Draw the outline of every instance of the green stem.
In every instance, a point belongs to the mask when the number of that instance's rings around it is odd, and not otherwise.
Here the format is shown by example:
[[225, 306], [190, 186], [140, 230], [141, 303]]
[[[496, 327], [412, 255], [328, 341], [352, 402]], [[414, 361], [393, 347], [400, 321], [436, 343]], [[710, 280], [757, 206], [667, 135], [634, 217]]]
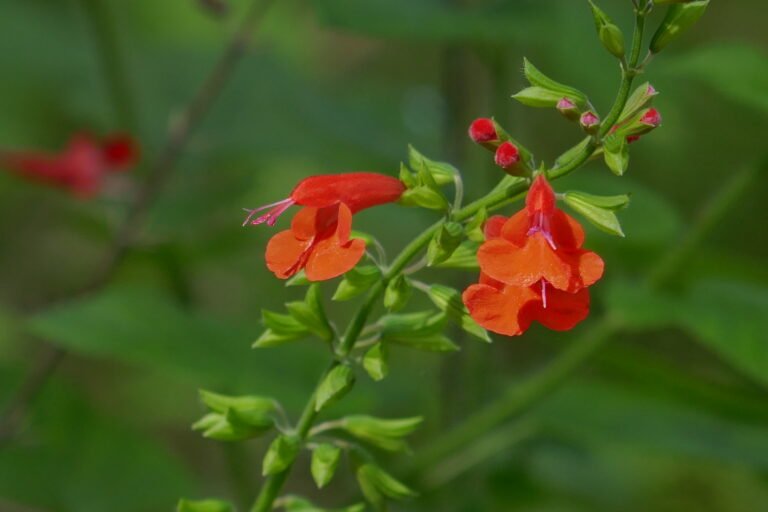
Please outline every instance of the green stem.
[[[293, 464], [291, 464], [284, 470], [267, 478], [258, 495], [254, 504], [251, 509], [251, 512], [268, 512], [272, 509], [274, 501], [278, 496], [289, 474]], [[334, 360], [322, 375], [303, 410], [296, 428], [296, 435], [304, 442], [316, 418], [317, 414], [315, 407], [315, 398], [317, 390], [326, 377], [340, 362]]]
[[97, 44], [95, 46], [107, 85], [113, 107], [121, 128], [135, 134], [136, 128], [136, 122], [133, 97], [126, 69], [124, 54], [119, 42], [113, 16], [105, 0], [81, 0], [86, 14], [88, 18]]
[[619, 118], [629, 96], [633, 80], [637, 73], [637, 66], [641, 51], [645, 22], [646, 12], [637, 10], [635, 18], [635, 26], [630, 56], [627, 64], [622, 66], [622, 78], [618, 93], [611, 109], [608, 114], [602, 122], [599, 134], [600, 140], [607, 134]]
[[408, 473], [415, 473], [433, 465], [437, 461], [442, 459], [459, 448], [466, 445], [505, 421], [528, 410], [543, 397], [551, 393], [615, 334], [619, 328], [619, 323], [607, 317], [597, 324], [585, 335], [571, 345], [543, 369], [523, 382], [516, 382], [508, 387], [502, 396], [464, 421], [446, 434], [442, 435], [414, 458], [408, 468]]

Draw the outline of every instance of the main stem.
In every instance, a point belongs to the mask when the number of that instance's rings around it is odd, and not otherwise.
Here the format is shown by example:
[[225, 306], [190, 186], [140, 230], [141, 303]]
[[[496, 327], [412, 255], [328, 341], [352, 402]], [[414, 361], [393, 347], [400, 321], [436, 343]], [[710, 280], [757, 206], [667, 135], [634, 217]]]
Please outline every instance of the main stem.
[[[465, 437], [466, 433], [480, 427], [494, 424], [509, 413], [509, 409], [522, 406], [536, 400], [561, 380], [561, 376], [569, 373], [609, 338], [615, 328], [613, 322], [606, 322], [600, 328], [601, 336], [586, 341], [566, 358], [559, 360], [552, 375], [546, 374], [531, 382], [519, 395], [516, 389], [514, 398], [497, 409], [485, 411], [475, 419], [473, 424], [451, 436], [457, 439]], [[331, 368], [349, 355], [360, 335], [372, 310], [386, 288], [387, 282], [400, 273], [428, 243], [444, 222], [439, 221], [428, 228], [404, 248], [384, 274], [383, 278], [374, 285], [345, 331], [336, 350], [336, 358]], [[553, 170], [547, 176], [552, 180], [565, 176], [586, 163], [599, 144], [599, 140], [617, 120], [628, 98], [642, 44], [645, 13], [637, 12], [632, 48], [628, 66], [622, 68], [622, 80], [616, 100], [605, 121], [599, 137], [592, 140], [583, 150], [564, 166]], [[471, 217], [483, 208], [491, 210], [501, 207], [513, 197], [526, 191], [528, 186], [527, 181], [495, 189], [489, 194], [453, 214], [452, 219], [460, 222]], [[292, 467], [291, 465], [283, 471], [268, 478], [261, 490], [250, 512], [268, 512], [279, 493]], [[304, 440], [315, 418], [314, 404], [315, 388], [297, 427], [300, 438]], [[437, 447], [435, 451], [441, 453], [456, 443], [453, 439], [446, 439], [445, 448]]]

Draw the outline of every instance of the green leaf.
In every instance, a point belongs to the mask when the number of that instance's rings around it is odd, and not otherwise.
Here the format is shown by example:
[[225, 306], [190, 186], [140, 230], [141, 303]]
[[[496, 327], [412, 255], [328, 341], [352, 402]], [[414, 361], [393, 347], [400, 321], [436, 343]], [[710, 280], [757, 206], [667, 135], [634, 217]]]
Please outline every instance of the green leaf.
[[298, 336], [303, 336], [309, 333], [308, 329], [300, 322], [292, 316], [274, 312], [267, 310], [262, 310], [262, 323], [269, 329], [279, 334], [288, 335], [294, 334]]
[[349, 391], [353, 385], [355, 380], [354, 372], [349, 366], [343, 365], [337, 365], [328, 374], [318, 388], [315, 398], [315, 410], [319, 411], [323, 408], [341, 397]]
[[468, 241], [461, 244], [451, 255], [448, 259], [435, 265], [438, 268], [450, 268], [474, 271], [479, 270], [479, 265], [477, 259], [477, 255], [479, 244], [471, 241]]
[[537, 86], [534, 86], [523, 89], [511, 97], [524, 105], [537, 108], [554, 108], [562, 98], [562, 96], [556, 92]]
[[619, 124], [633, 116], [645, 108], [649, 107], [654, 97], [658, 95], [658, 92], [653, 88], [649, 82], [645, 82], [634, 90], [630, 97], [628, 99], [623, 109], [618, 121]]
[[291, 437], [284, 435], [280, 435], [271, 443], [264, 457], [262, 471], [263, 476], [267, 476], [279, 473], [285, 470], [292, 465], [299, 451], [302, 442], [296, 437]]
[[488, 217], [487, 209], [483, 206], [472, 218], [465, 226], [464, 231], [467, 238], [471, 241], [480, 243], [484, 241], [485, 237], [483, 229]]
[[409, 156], [409, 166], [418, 174], [423, 172], [427, 172], [436, 185], [440, 186], [452, 183], [459, 172], [455, 167], [447, 163], [434, 161], [429, 159], [419, 152], [410, 144], [408, 148]]
[[661, 24], [652, 38], [649, 49], [653, 53], [657, 53], [664, 49], [668, 44], [691, 28], [699, 19], [704, 13], [709, 4], [709, 0], [696, 0], [683, 4], [676, 4], [669, 7], [665, 16]]
[[335, 301], [345, 301], [355, 297], [365, 292], [374, 284], [381, 279], [381, 272], [379, 268], [374, 265], [366, 265], [355, 267], [344, 275], [344, 279], [340, 283], [332, 299]]
[[313, 449], [311, 463], [311, 472], [317, 487], [321, 489], [327, 485], [332, 479], [337, 469], [340, 458], [341, 452], [340, 448], [328, 443], [323, 443]]
[[279, 334], [270, 329], [266, 329], [252, 345], [252, 348], [268, 348], [277, 346], [294, 341], [298, 340], [304, 337], [294, 334]]
[[372, 379], [376, 381], [383, 380], [387, 375], [389, 371], [388, 356], [388, 350], [385, 344], [379, 342], [372, 346], [366, 353], [363, 358], [363, 366], [365, 370]]
[[384, 306], [391, 311], [398, 311], [406, 306], [412, 294], [412, 287], [409, 279], [403, 274], [398, 274], [398, 276], [391, 280], [387, 286], [384, 296]]
[[768, 386], [768, 295], [768, 291], [764, 287], [732, 282], [703, 281], [693, 286], [677, 311], [680, 324], [698, 340], [736, 369], [758, 382]]
[[365, 512], [365, 505], [361, 503], [353, 505], [340, 509], [333, 509], [333, 510], [317, 507], [308, 500], [297, 496], [289, 495], [280, 499], [282, 506], [286, 512]]
[[614, 235], [624, 237], [619, 221], [616, 215], [612, 210], [599, 207], [585, 200], [577, 194], [567, 193], [564, 196], [566, 204], [584, 217], [591, 223], [604, 232]]
[[376, 508], [380, 510], [385, 506], [385, 498], [389, 498], [397, 500], [403, 500], [415, 497], [417, 494], [406, 486], [377, 466], [371, 463], [367, 463], [362, 465], [357, 469], [356, 476], [362, 492], [368, 501]]
[[606, 196], [590, 194], [578, 191], [569, 191], [565, 193], [566, 197], [570, 197], [597, 207], [613, 211], [617, 211], [625, 208], [629, 205], [630, 199], [630, 194], [623, 194]]
[[572, 160], [578, 155], [582, 153], [588, 146], [592, 140], [592, 136], [587, 136], [578, 144], [572, 147], [566, 151], [557, 158], [555, 162], [555, 168], [562, 167]]
[[406, 206], [415, 206], [438, 211], [446, 211], [449, 207], [449, 203], [443, 194], [427, 186], [419, 186], [406, 190], [400, 198], [400, 203]]
[[[543, 28], [541, 21], [546, 13], [546, 6], [515, 4], [456, 6], [439, 2], [412, 2], [405, 0], [313, 0], [320, 22], [337, 29], [346, 30], [378, 39], [384, 38], [400, 41], [421, 41], [437, 43], [495, 43], [525, 40], [526, 35], [532, 36]], [[408, 16], [403, 16], [404, 9], [408, 10]]]
[[309, 287], [304, 301], [287, 303], [286, 307], [289, 312], [297, 321], [324, 341], [332, 341], [334, 337], [334, 333], [332, 329], [322, 306], [319, 284], [315, 283]]
[[577, 89], [558, 82], [545, 75], [538, 69], [526, 58], [524, 58], [524, 72], [525, 76], [531, 85], [543, 88], [559, 95], [558, 101], [563, 98], [568, 98], [576, 104], [582, 107], [586, 106], [588, 102], [587, 96]]
[[266, 431], [262, 428], [255, 428], [238, 421], [231, 421], [227, 414], [213, 413], [209, 413], [192, 425], [193, 430], [202, 432], [203, 437], [219, 441], [224, 441], [228, 442], [241, 441], [255, 437]]
[[636, 329], [645, 329], [675, 326], [683, 329], [733, 367], [763, 385], [768, 385], [768, 345], [765, 341], [765, 334], [768, 330], [768, 292], [763, 288], [735, 282], [702, 281], [695, 284], [683, 295], [673, 295], [652, 290], [646, 287], [631, 283], [618, 283], [611, 287], [607, 301], [626, 326]]
[[26, 326], [29, 333], [47, 339], [72, 352], [93, 357], [101, 357], [154, 369], [166, 375], [175, 375], [206, 386], [243, 382], [259, 368], [257, 362], [242, 353], [251, 335], [251, 327], [244, 327], [231, 321], [223, 322], [200, 313], [182, 308], [160, 290], [149, 288], [121, 287], [111, 289], [59, 305], [30, 317]]
[[764, 49], [737, 43], [729, 44], [712, 44], [700, 47], [679, 57], [670, 55], [671, 59], [660, 63], [659, 71], [674, 77], [687, 76], [704, 83], [724, 96], [749, 108], [757, 108], [768, 114], [768, 97], [765, 93], [768, 88], [768, 59]]
[[460, 350], [456, 344], [444, 335], [438, 334], [429, 335], [414, 337], [385, 337], [387, 341], [419, 350], [431, 352], [454, 352]]
[[456, 351], [460, 348], [442, 334], [447, 318], [445, 312], [436, 315], [430, 312], [420, 312], [416, 313], [395, 315], [386, 315], [378, 321], [382, 326], [382, 340], [406, 346], [420, 350], [436, 352], [447, 352]]
[[192, 501], [183, 499], [178, 502], [176, 510], [178, 512], [234, 512], [234, 507], [230, 504], [224, 501], [218, 500], [208, 500]]
[[200, 396], [202, 401], [211, 411], [227, 415], [238, 422], [257, 429], [269, 429], [274, 425], [273, 415], [277, 408], [275, 401], [269, 398], [254, 396], [227, 396], [203, 390], [200, 390]]
[[304, 270], [301, 270], [285, 282], [285, 286], [287, 287], [302, 286], [306, 286], [312, 284], [307, 278]]
[[417, 417], [398, 419], [384, 419], [362, 415], [346, 416], [340, 420], [341, 428], [353, 436], [385, 450], [392, 451], [399, 451], [408, 447], [402, 439], [411, 434], [422, 423], [423, 418]]
[[445, 222], [435, 234], [430, 242], [427, 251], [427, 261], [429, 266], [432, 266], [448, 259], [460, 244], [464, 236], [464, 230], [462, 225], [456, 222]]
[[613, 135], [606, 138], [604, 142], [604, 159], [606, 164], [613, 173], [618, 176], [622, 176], [628, 168], [629, 162], [629, 149], [628, 144], [623, 136], [617, 136]]
[[484, 341], [489, 342], [491, 341], [487, 331], [474, 321], [463, 303], [460, 292], [452, 288], [443, 285], [433, 284], [428, 288], [428, 295], [435, 305], [447, 314], [448, 318], [470, 334]]

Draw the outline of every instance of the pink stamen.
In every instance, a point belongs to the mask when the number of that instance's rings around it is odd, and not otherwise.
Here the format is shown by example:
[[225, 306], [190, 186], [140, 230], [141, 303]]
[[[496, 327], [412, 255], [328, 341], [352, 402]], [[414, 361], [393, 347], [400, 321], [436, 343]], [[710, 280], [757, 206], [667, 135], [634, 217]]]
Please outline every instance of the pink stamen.
[[536, 212], [534, 216], [534, 220], [533, 224], [527, 233], [529, 237], [537, 233], [541, 233], [552, 249], [557, 251], [557, 248], [551, 233], [549, 223], [549, 218], [545, 216], [543, 212]]
[[[289, 208], [295, 204], [294, 200], [290, 198], [262, 206], [252, 210], [245, 209], [250, 213], [242, 224], [245, 226], [250, 223], [253, 225], [258, 225], [263, 223], [267, 223], [267, 225], [272, 226], [276, 223], [279, 217]], [[271, 209], [267, 213], [260, 216], [253, 220], [252, 219], [256, 213], [267, 209]]]
[[546, 281], [542, 279], [541, 282], [541, 292], [542, 296], [543, 308], [546, 309], [547, 307], [547, 292]]

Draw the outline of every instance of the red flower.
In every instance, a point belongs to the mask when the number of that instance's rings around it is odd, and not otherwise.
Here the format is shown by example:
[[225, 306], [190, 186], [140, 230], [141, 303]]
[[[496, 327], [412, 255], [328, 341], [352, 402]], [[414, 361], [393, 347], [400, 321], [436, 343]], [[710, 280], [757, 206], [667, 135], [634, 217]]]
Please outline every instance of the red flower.
[[531, 187], [526, 200], [526, 207], [506, 221], [501, 230], [499, 239], [486, 241], [478, 252], [478, 260], [482, 270], [492, 278], [513, 286], [530, 286], [543, 279], [559, 290], [573, 293], [598, 281], [603, 273], [603, 261], [597, 254], [581, 249], [584, 239], [584, 231], [578, 222], [555, 206], [555, 194], [543, 175], [539, 175]]
[[598, 254], [581, 249], [585, 234], [577, 221], [555, 207], [555, 194], [543, 175], [539, 175], [529, 190], [525, 208], [510, 218], [492, 217], [485, 225], [486, 241], [477, 253], [481, 271], [480, 284], [470, 286], [463, 294], [463, 299], [473, 319], [488, 330], [507, 335], [518, 335], [525, 331], [534, 320], [554, 330], [568, 330], [587, 317], [589, 306], [589, 294], [586, 288], [601, 278], [604, 265]]
[[[252, 210], [244, 223], [274, 225], [280, 215], [294, 204], [304, 206], [293, 219], [290, 229], [276, 234], [268, 243], [266, 253], [267, 266], [278, 278], [287, 279], [303, 269], [309, 281], [319, 281], [334, 278], [352, 269], [362, 257], [365, 251], [364, 240], [350, 238], [352, 215], [364, 209], [398, 200], [406, 188], [398, 179], [374, 173], [349, 173], [347, 174], [314, 176], [302, 180], [294, 189], [288, 199]], [[253, 219], [254, 214], [267, 209], [265, 214]]]
[[526, 331], [534, 320], [550, 329], [560, 331], [570, 330], [588, 316], [590, 299], [588, 289], [584, 288], [573, 294], [544, 286], [520, 287], [509, 286], [492, 280], [484, 283], [482, 278], [481, 283], [470, 286], [463, 292], [463, 300], [469, 311], [472, 318], [481, 326], [493, 332], [509, 336], [517, 336]]
[[66, 189], [81, 197], [90, 197], [100, 190], [104, 178], [108, 173], [126, 169], [135, 163], [138, 157], [138, 150], [134, 141], [128, 136], [118, 135], [99, 141], [89, 135], [81, 134], [71, 138], [67, 146], [61, 153], [52, 155], [34, 151], [0, 152], [0, 164], [28, 179], [43, 182]]

